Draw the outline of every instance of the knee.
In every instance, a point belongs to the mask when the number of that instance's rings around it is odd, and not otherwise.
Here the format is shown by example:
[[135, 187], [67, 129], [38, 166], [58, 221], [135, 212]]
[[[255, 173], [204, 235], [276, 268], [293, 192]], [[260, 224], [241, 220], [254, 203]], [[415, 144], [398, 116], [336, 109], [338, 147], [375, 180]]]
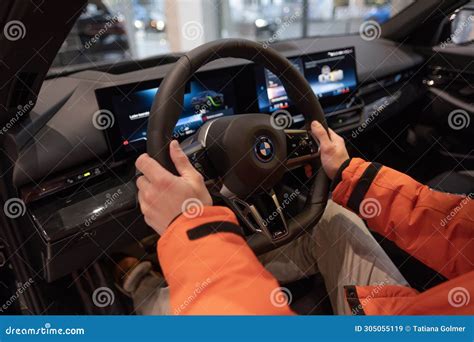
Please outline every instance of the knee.
[[345, 216], [346, 209], [331, 200], [329, 200], [322, 216], [315, 228], [315, 234], [322, 235], [335, 235], [333, 234], [340, 235], [346, 230], [344, 223], [341, 219], [341, 215]]
[[326, 208], [320, 220], [313, 231], [314, 239], [322, 244], [333, 246], [338, 242], [339, 244], [346, 243], [354, 235], [361, 235], [362, 231], [365, 236], [368, 230], [364, 222], [355, 214], [336, 203], [331, 200], [329, 200]]

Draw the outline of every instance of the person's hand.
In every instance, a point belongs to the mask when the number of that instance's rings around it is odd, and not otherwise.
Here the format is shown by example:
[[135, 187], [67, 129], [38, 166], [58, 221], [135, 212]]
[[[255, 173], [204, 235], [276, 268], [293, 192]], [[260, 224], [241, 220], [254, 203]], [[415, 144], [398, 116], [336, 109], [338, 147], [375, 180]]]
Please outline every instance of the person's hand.
[[204, 206], [212, 205], [212, 199], [205, 185], [202, 175], [195, 169], [181, 149], [177, 141], [172, 141], [170, 145], [170, 156], [180, 176], [176, 176], [165, 169], [156, 161], [146, 154], [142, 154], [136, 161], [136, 168], [144, 174], [137, 179], [138, 194], [138, 198], [141, 210], [145, 218], [145, 222], [159, 234], [163, 234], [173, 219], [184, 212], [192, 213], [191, 217], [197, 217], [196, 213], [202, 212]]
[[311, 129], [313, 136], [320, 142], [321, 160], [324, 169], [329, 178], [332, 180], [335, 176], [342, 163], [348, 159], [349, 157], [343, 138], [335, 133], [332, 129], [329, 128], [329, 134], [318, 121], [313, 121], [311, 125]]

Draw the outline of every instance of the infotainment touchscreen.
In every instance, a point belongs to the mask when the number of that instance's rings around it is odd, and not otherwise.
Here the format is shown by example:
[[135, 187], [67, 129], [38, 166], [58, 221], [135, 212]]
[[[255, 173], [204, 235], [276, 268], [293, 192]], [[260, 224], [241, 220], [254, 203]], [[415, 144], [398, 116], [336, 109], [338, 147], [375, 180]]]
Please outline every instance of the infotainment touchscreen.
[[[322, 105], [331, 105], [345, 101], [350, 94], [357, 88], [357, 78], [354, 48], [346, 48], [308, 55], [289, 59], [292, 63], [305, 77], [309, 83], [313, 91], [318, 97]], [[292, 105], [281, 82], [273, 73], [266, 69], [261, 68], [257, 68], [256, 80], [257, 82], [258, 102], [260, 111], [270, 113], [280, 109], [291, 109]]]
[[[113, 152], [120, 150], [126, 152], [137, 152], [143, 150], [147, 137], [147, 124], [150, 110], [156, 94], [159, 90], [159, 81], [149, 81], [142, 83], [129, 84], [122, 86], [101, 89], [97, 89], [97, 97], [101, 108], [110, 112], [113, 116], [113, 126], [106, 130], [106, 134]], [[235, 100], [233, 84], [228, 82], [224, 79], [215, 78], [209, 79], [200, 79], [194, 78], [186, 85], [182, 113], [174, 131], [174, 138], [181, 140], [194, 133], [207, 121], [220, 117], [234, 114]]]

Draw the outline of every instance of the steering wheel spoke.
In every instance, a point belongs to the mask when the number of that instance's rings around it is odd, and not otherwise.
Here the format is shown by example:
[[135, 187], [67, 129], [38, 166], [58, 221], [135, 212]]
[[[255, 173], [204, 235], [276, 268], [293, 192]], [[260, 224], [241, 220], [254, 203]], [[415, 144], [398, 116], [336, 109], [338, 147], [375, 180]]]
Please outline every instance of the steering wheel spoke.
[[286, 166], [290, 168], [294, 168], [308, 163], [312, 160], [318, 158], [320, 154], [319, 144], [317, 142], [311, 135], [307, 130], [301, 129], [286, 129], [284, 131], [286, 136], [287, 144], [287, 153]]
[[286, 219], [284, 213], [284, 208], [280, 203], [276, 194], [273, 189], [267, 192], [256, 194], [245, 200], [233, 195], [226, 194], [227, 199], [226, 202], [237, 215], [238, 217], [245, 225], [249, 229], [250, 233], [263, 233], [272, 241], [277, 241], [285, 237], [288, 233], [288, 228]]

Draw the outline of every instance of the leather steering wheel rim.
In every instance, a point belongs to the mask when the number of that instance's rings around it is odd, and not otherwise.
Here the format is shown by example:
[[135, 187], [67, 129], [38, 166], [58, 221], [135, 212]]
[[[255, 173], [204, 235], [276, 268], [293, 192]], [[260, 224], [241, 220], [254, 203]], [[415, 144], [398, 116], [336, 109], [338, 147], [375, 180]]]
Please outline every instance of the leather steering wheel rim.
[[[296, 107], [304, 116], [306, 124], [317, 119], [327, 130], [327, 125], [321, 105], [304, 76], [292, 65], [290, 61], [273, 49], [252, 41], [243, 39], [223, 39], [204, 44], [188, 52], [177, 61], [172, 69], [163, 80], [155, 97], [148, 120], [147, 138], [147, 153], [173, 174], [178, 174], [169, 156], [169, 144], [173, 139], [173, 132], [183, 108], [185, 85], [199, 68], [213, 60], [230, 57], [244, 59], [255, 62], [271, 71], [281, 80], [289, 98]], [[289, 219], [288, 226], [289, 234], [285, 239], [269, 244], [269, 239], [262, 234], [254, 234], [248, 239], [248, 243], [256, 253], [262, 253], [289, 242], [304, 232], [310, 230], [319, 220], [327, 203], [329, 184], [329, 180], [319, 162], [319, 157], [313, 164], [313, 170], [317, 170], [311, 188], [306, 205], [299, 214]]]

